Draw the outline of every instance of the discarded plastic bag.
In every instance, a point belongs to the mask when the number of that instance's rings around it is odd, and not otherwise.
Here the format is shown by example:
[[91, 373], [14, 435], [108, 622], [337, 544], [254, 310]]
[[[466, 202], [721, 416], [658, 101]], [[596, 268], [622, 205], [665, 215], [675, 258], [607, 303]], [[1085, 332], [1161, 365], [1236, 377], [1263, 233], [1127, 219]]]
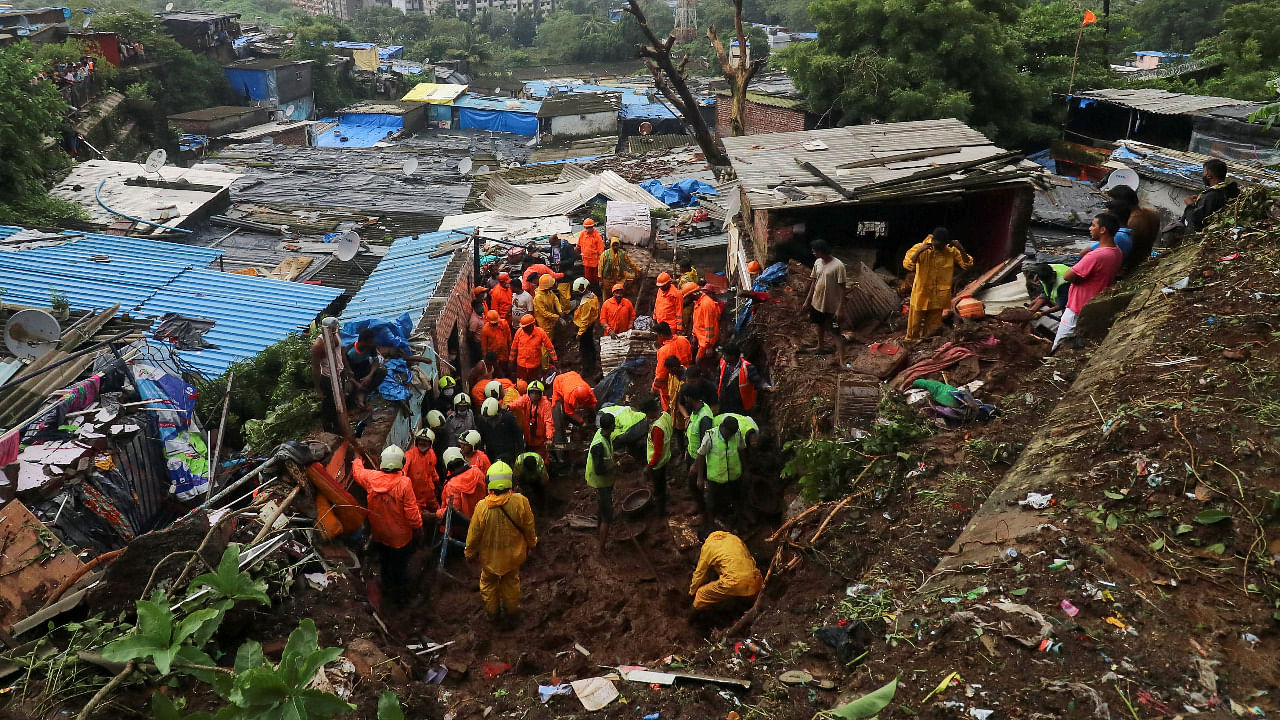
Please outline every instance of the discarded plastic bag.
[[817, 638], [834, 649], [841, 664], [847, 667], [853, 662], [866, 654], [872, 643], [874, 638], [873, 634], [863, 621], [858, 621], [845, 626], [829, 626], [821, 628], [814, 633]]

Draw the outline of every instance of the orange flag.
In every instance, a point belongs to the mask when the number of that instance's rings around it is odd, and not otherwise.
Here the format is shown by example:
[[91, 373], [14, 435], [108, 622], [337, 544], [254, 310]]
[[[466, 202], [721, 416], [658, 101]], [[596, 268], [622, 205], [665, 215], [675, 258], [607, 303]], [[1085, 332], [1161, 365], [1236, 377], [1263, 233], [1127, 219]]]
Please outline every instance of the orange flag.
[[1083, 19], [1082, 26], [1087, 26], [1091, 24], [1096, 24], [1098, 20], [1095, 14], [1091, 10], [1086, 10], [1085, 14]]

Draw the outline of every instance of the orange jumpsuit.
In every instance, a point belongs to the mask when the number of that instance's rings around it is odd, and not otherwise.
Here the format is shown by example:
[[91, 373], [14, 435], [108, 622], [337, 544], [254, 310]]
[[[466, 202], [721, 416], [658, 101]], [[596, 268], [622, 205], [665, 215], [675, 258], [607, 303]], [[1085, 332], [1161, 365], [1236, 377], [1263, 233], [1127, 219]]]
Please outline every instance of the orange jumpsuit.
[[607, 331], [616, 334], [632, 329], [636, 314], [633, 304], [626, 298], [619, 299], [611, 297], [600, 306], [600, 321]]
[[405, 455], [404, 473], [408, 476], [420, 510], [423, 515], [434, 514], [438, 508], [438, 502], [436, 496], [436, 484], [438, 477], [436, 456], [434, 450], [429, 447], [425, 453], [419, 451], [415, 443]]
[[594, 228], [581, 231], [578, 238], [578, 249], [583, 263], [584, 275], [590, 282], [598, 284], [599, 280], [598, 268], [599, 264], [599, 258], [605, 249], [602, 234]]
[[673, 333], [679, 333], [681, 326], [681, 316], [683, 296], [673, 283], [663, 289], [659, 287], [655, 303], [654, 311], [652, 316], [655, 324], [662, 322], [668, 323]]
[[499, 283], [489, 290], [489, 309], [497, 311], [501, 321], [509, 321], [511, 309], [513, 302], [513, 293], [509, 286]]
[[683, 367], [689, 367], [693, 359], [692, 348], [687, 338], [676, 334], [658, 349], [655, 371], [655, 377], [652, 387], [659, 395], [663, 411], [670, 410], [671, 397], [668, 390], [669, 373], [665, 365], [666, 358], [673, 355], [678, 358]]
[[412, 539], [413, 531], [422, 527], [422, 515], [409, 478], [403, 472], [389, 472], [367, 469], [361, 458], [357, 457], [353, 463], [353, 478], [368, 492], [369, 520], [374, 541], [392, 548], [404, 548]]
[[543, 458], [544, 462], [549, 461], [547, 447], [554, 437], [554, 424], [551, 401], [544, 395], [536, 405], [527, 393], [510, 404], [509, 408], [516, 416], [524, 433], [525, 440], [528, 450], [535, 452]]
[[542, 368], [542, 352], [544, 348], [549, 352], [552, 365], [558, 364], [558, 357], [551, 339], [544, 330], [535, 326], [530, 333], [522, 328], [514, 334], [509, 355], [510, 361], [516, 364], [519, 377], [527, 380], [536, 378]]
[[708, 295], [704, 294], [696, 300], [693, 311], [693, 332], [698, 344], [697, 358], [702, 359], [713, 352], [719, 337], [720, 305]]
[[454, 508], [465, 517], [470, 519], [478, 502], [487, 495], [487, 482], [484, 474], [474, 467], [469, 467], [462, 472], [447, 479], [442, 494], [440, 505], [436, 512], [436, 517], [442, 520], [451, 501]]
[[[500, 319], [496, 325], [487, 321], [480, 332], [480, 344], [483, 353], [495, 352], [500, 362], [509, 356], [512, 335], [510, 327], [506, 320]], [[507, 310], [508, 314], [510, 310], [509, 304]]]
[[[566, 415], [573, 415], [582, 408], [573, 402], [574, 391], [577, 387], [585, 386], [590, 390], [591, 386], [583, 379], [579, 373], [570, 371], [558, 374], [552, 382], [552, 405], [561, 404]], [[590, 405], [594, 407], [596, 400], [593, 390], [590, 396]]]

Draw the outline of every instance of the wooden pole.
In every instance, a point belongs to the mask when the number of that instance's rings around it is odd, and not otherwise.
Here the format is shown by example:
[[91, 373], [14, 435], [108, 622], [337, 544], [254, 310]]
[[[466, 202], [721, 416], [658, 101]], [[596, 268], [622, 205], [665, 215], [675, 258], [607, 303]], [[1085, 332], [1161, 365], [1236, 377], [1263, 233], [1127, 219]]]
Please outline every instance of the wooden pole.
[[208, 488], [206, 492], [206, 498], [212, 494], [217, 472], [229, 408], [234, 379], [234, 369], [228, 375], [228, 379], [218, 431], [218, 435], [210, 465], [210, 475]]
[[1085, 25], [1082, 23], [1079, 30], [1073, 58], [1073, 62], [1069, 80], [1068, 95], [1072, 92], [1079, 50]]
[[322, 322], [322, 330], [329, 373], [331, 391], [335, 408], [339, 418], [340, 427], [345, 428], [349, 427], [341, 374], [339, 368], [338, 355], [341, 351], [341, 341], [338, 335], [338, 319], [331, 317], [326, 317]]

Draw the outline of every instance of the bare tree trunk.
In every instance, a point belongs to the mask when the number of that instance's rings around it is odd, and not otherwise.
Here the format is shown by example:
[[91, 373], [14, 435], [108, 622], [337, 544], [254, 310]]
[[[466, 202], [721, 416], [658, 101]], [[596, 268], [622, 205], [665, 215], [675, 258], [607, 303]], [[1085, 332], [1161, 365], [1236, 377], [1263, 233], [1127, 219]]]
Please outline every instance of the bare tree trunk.
[[[633, 15], [649, 44], [638, 46], [639, 53], [654, 78], [656, 87], [684, 118], [693, 130], [695, 139], [710, 165], [725, 167], [729, 165], [728, 157], [701, 115], [698, 104], [689, 88], [683, 73], [689, 59], [687, 54], [677, 63], [672, 56], [671, 49], [675, 40], [674, 35], [670, 35], [664, 40], [659, 40], [649, 25], [639, 0], [633, 0], [626, 5], [626, 9]], [[735, 0], [738, 11], [738, 24], [741, 28], [741, 0]]]
[[730, 87], [731, 97], [731, 135], [736, 136], [745, 135], [745, 114], [748, 85], [766, 63], [765, 59], [749, 60], [747, 40], [742, 17], [743, 0], [734, 0], [734, 17], [735, 33], [740, 53], [736, 61], [732, 59], [722, 43], [714, 26], [708, 27], [707, 34], [716, 53], [722, 72]]

